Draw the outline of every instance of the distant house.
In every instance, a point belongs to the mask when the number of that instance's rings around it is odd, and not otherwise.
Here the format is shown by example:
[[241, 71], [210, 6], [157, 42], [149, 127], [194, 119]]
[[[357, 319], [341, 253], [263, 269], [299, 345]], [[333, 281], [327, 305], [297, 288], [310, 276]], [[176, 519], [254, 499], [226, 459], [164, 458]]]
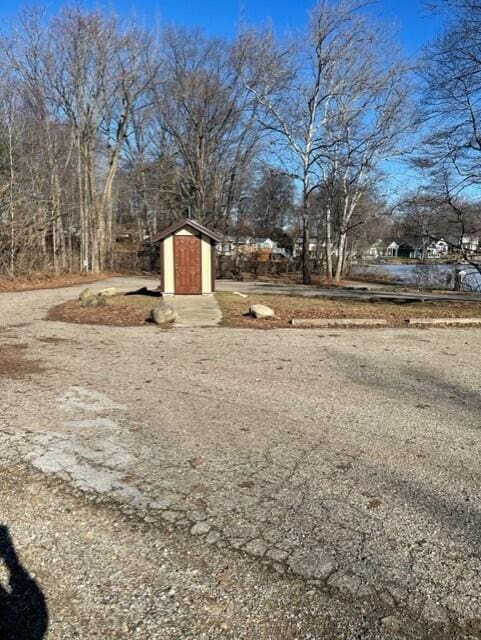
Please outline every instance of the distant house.
[[236, 237], [234, 236], [226, 236], [216, 250], [223, 255], [240, 255], [249, 256], [254, 254], [257, 252], [267, 252], [274, 253], [277, 249], [277, 242], [269, 238], [256, 238], [245, 236]]
[[449, 245], [443, 238], [438, 241], [432, 242], [427, 246], [426, 250], [426, 254], [428, 258], [439, 258], [448, 255], [449, 251]]
[[267, 250], [274, 251], [277, 247], [277, 243], [269, 238], [254, 238], [252, 245], [255, 250]]
[[247, 236], [226, 236], [218, 246], [217, 251], [223, 255], [247, 255], [253, 253], [254, 249], [254, 239]]
[[366, 257], [372, 258], [383, 257], [386, 253], [386, 244], [382, 239], [378, 239], [368, 247], [365, 253]]
[[387, 247], [385, 256], [390, 257], [397, 257], [410, 258], [414, 250], [414, 248], [409, 244], [400, 240], [393, 240]]
[[[308, 254], [310, 258], [315, 258], [317, 254], [318, 248], [318, 238], [310, 238], [308, 245]], [[294, 243], [293, 248], [293, 257], [301, 257], [303, 253], [303, 238], [297, 238]], [[321, 243], [323, 247], [325, 243]]]
[[480, 238], [476, 236], [470, 235], [463, 235], [461, 241], [461, 248], [463, 252], [471, 254], [477, 253], [480, 249]]
[[386, 252], [386, 256], [389, 257], [398, 257], [398, 253], [400, 245], [396, 241], [392, 241], [387, 247]]
[[398, 248], [398, 252], [397, 253], [398, 257], [409, 258], [410, 258], [414, 250], [413, 246], [407, 243], [401, 243]]

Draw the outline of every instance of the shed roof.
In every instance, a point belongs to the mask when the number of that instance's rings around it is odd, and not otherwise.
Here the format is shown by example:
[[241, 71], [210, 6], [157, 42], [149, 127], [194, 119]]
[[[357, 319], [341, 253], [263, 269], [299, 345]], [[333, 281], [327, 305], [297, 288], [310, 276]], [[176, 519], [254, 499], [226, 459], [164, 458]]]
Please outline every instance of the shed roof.
[[163, 230], [154, 238], [153, 243], [158, 242], [164, 239], [168, 236], [173, 234], [184, 227], [189, 226], [196, 231], [211, 238], [215, 242], [220, 242], [221, 238], [218, 234], [208, 229], [199, 223], [194, 220], [186, 218], [187, 219], [180, 220], [174, 223], [167, 227]]

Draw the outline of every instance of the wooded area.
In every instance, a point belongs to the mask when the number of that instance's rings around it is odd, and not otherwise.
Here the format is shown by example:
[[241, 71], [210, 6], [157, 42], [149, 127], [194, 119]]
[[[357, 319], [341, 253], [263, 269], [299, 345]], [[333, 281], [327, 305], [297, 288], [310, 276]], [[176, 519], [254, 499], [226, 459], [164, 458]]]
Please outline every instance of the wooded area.
[[[339, 280], [343, 274], [349, 242], [369, 232], [374, 240], [381, 224], [404, 226], [420, 238], [450, 235], [453, 239], [480, 232], [481, 224], [476, 190], [481, 176], [480, 96], [481, 56], [481, 7], [471, 0], [448, 3], [451, 14], [445, 31], [415, 66], [404, 59], [394, 33], [375, 19], [365, 2], [321, 0], [313, 10], [305, 32], [293, 37], [277, 37], [271, 29], [242, 29], [235, 39], [210, 38], [200, 31], [171, 26], [159, 30], [142, 28], [109, 15], [72, 6], [52, 17], [38, 9], [25, 10], [0, 38], [0, 273], [16, 275], [35, 270], [95, 272], [114, 267], [115, 240], [122, 232], [135, 246], [148, 245], [159, 229], [189, 212], [196, 220], [224, 234], [248, 230], [254, 234], [302, 236], [305, 248], [314, 233], [325, 256], [326, 276]], [[416, 187], [402, 177], [401, 162], [417, 172]], [[304, 251], [303, 280], [310, 281], [308, 251]], [[401, 187], [394, 195], [391, 177], [399, 172]]]

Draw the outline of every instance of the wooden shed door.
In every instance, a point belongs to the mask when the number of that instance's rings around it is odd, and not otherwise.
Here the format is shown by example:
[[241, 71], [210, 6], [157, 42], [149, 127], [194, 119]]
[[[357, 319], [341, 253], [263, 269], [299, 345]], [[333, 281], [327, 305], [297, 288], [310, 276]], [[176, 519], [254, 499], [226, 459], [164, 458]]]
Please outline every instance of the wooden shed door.
[[175, 285], [175, 294], [198, 294], [202, 293], [201, 286], [201, 241], [199, 237], [193, 236], [174, 236]]

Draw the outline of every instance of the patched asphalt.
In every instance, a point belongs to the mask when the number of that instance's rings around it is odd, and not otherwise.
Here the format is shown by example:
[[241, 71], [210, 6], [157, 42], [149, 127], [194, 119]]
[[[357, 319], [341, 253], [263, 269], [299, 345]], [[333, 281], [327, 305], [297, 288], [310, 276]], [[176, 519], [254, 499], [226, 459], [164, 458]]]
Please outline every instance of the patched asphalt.
[[[228, 595], [206, 629], [191, 596], [180, 607], [161, 603], [157, 590], [141, 597], [150, 604], [148, 616], [141, 607], [133, 618], [171, 626], [155, 635], [148, 625], [129, 637], [154, 638], [464, 638], [481, 636], [480, 596], [481, 498], [479, 461], [481, 448], [480, 329], [288, 330], [259, 331], [217, 328], [162, 331], [155, 327], [132, 328], [71, 325], [42, 321], [46, 307], [74, 296], [76, 289], [0, 295], [0, 344], [24, 344], [18, 357], [41, 368], [13, 377], [1, 376], [0, 463], [19, 477], [24, 505], [15, 512], [14, 501], [3, 517], [22, 540], [31, 497], [25, 487], [35, 481], [45, 512], [60, 513], [69, 499], [87, 510], [100, 544], [111, 549], [110, 567], [119, 581], [152, 584], [151, 568], [140, 563], [136, 575], [116, 552], [114, 528], [100, 525], [104, 518], [119, 518], [119, 527], [136, 519], [124, 545], [152, 557], [153, 566], [161, 566], [161, 555], [150, 551], [153, 540], [178, 550], [171, 571], [188, 548], [188, 565], [206, 559], [195, 580], [185, 579], [186, 566], [178, 563], [178, 571], [189, 594], [199, 579], [205, 597], [217, 599], [210, 575], [220, 562], [230, 566]], [[38, 576], [57, 604], [51, 616], [51, 638], [77, 638], [54, 624], [60, 614], [69, 625], [68, 606], [62, 614], [62, 580], [52, 579], [47, 562]], [[33, 548], [26, 538], [29, 565], [41, 564], [45, 550]], [[67, 516], [62, 525], [75, 542], [77, 517]], [[133, 597], [127, 585], [115, 606], [126, 607]], [[92, 618], [103, 619], [97, 601], [92, 600]], [[58, 551], [66, 564], [74, 548]], [[69, 581], [84, 575], [75, 564]], [[250, 597], [254, 600], [247, 608], [235, 608]], [[90, 630], [79, 637], [98, 637]], [[122, 279], [126, 288], [138, 282]], [[58, 519], [52, 516], [52, 533]]]

